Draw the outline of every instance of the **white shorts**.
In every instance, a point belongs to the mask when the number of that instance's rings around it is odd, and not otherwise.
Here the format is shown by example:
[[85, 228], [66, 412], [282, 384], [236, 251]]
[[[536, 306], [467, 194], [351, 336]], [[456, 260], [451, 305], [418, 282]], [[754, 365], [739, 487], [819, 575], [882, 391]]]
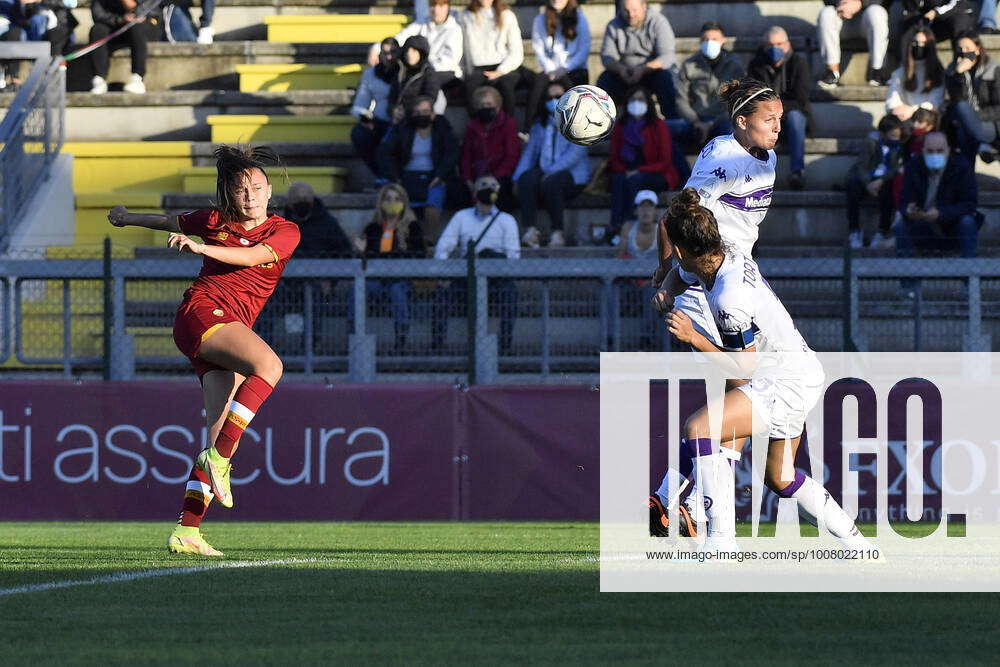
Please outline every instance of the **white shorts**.
[[822, 394], [824, 377], [821, 365], [815, 359], [815, 366], [800, 374], [790, 377], [755, 377], [747, 384], [738, 387], [750, 400], [759, 425], [767, 428], [769, 439], [792, 439], [800, 436], [803, 432], [806, 418], [809, 412], [816, 404]]
[[691, 320], [694, 328], [704, 336], [718, 346], [722, 347], [722, 341], [707, 301], [703, 288], [699, 285], [691, 287], [675, 298], [674, 307], [684, 312]]

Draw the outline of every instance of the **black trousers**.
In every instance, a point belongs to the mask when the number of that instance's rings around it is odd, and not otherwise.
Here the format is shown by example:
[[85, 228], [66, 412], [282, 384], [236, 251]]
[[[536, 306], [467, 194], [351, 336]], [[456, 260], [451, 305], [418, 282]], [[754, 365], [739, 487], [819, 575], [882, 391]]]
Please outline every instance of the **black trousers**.
[[[851, 179], [847, 185], [847, 212], [850, 232], [860, 230], [860, 210], [861, 202], [870, 196], [864, 184], [859, 179]], [[880, 217], [879, 230], [883, 235], [889, 235], [894, 211], [893, 184], [891, 180], [885, 180], [879, 190], [877, 200]]]
[[473, 71], [465, 76], [465, 86], [469, 109], [472, 109], [472, 97], [475, 90], [484, 85], [491, 86], [499, 91], [503, 100], [503, 110], [514, 119], [515, 107], [515, 90], [522, 78], [521, 67], [491, 81], [486, 78], [483, 72], [496, 70], [497, 65], [485, 66], [475, 67]]
[[[149, 41], [158, 41], [162, 33], [162, 25], [158, 19], [147, 18], [145, 22], [138, 24], [94, 51], [91, 54], [95, 75], [106, 78], [110, 67], [110, 54], [114, 51], [124, 48], [129, 48], [131, 53], [131, 72], [145, 77]], [[92, 42], [107, 36], [114, 31], [112, 27], [105, 24], [97, 23], [91, 28], [89, 40]]]
[[524, 172], [517, 181], [518, 195], [521, 206], [521, 221], [524, 229], [536, 226], [537, 210], [539, 200], [548, 213], [552, 224], [552, 231], [563, 230], [564, 212], [567, 202], [581, 193], [585, 186], [575, 183], [570, 172], [564, 170], [545, 176], [538, 166]]

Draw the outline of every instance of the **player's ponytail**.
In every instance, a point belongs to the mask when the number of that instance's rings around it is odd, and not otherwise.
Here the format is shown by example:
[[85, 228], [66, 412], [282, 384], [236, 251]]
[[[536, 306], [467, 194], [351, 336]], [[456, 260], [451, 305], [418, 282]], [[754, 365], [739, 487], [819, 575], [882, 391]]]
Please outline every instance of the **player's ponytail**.
[[723, 252], [723, 244], [715, 217], [712, 211], [702, 206], [700, 196], [694, 188], [688, 187], [673, 197], [664, 218], [667, 234], [671, 243], [678, 246], [695, 257], [719, 254]]
[[741, 79], [728, 81], [719, 88], [719, 96], [727, 108], [730, 117], [734, 122], [737, 116], [750, 116], [754, 113], [761, 102], [772, 101], [781, 99], [775, 91], [759, 80], [748, 76]]
[[280, 157], [269, 147], [252, 147], [248, 145], [221, 145], [213, 153], [216, 159], [217, 177], [216, 205], [225, 223], [240, 221], [240, 210], [236, 202], [236, 194], [246, 178], [246, 172], [259, 169], [270, 183], [265, 167], [267, 163], [281, 165]]

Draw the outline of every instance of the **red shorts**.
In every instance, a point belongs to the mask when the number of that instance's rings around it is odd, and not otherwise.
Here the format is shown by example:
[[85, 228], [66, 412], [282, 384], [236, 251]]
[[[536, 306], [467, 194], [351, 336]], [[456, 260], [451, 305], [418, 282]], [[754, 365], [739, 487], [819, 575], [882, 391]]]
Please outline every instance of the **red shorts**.
[[206, 373], [212, 370], [226, 370], [221, 367], [198, 357], [201, 344], [224, 324], [241, 321], [240, 319], [209, 299], [202, 297], [183, 301], [176, 314], [173, 333], [174, 342], [178, 348], [189, 360], [200, 381]]

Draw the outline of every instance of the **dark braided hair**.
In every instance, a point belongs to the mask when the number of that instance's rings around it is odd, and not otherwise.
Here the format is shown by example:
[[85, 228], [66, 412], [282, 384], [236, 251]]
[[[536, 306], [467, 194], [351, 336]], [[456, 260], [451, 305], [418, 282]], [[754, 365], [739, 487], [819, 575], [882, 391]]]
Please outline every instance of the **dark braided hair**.
[[719, 96], [726, 106], [730, 117], [734, 121], [737, 116], [750, 117], [757, 109], [760, 102], [780, 100], [780, 96], [764, 83], [748, 76], [741, 79], [728, 81], [719, 88]]
[[270, 182], [264, 167], [268, 162], [281, 166], [280, 156], [268, 147], [252, 147], [248, 145], [221, 145], [213, 153], [216, 159], [217, 177], [216, 205], [225, 223], [240, 221], [241, 213], [235, 201], [237, 191], [243, 184], [247, 171], [260, 170], [269, 184]]
[[663, 219], [671, 245], [679, 246], [694, 257], [724, 253], [724, 247], [715, 217], [712, 211], [700, 205], [701, 197], [694, 188], [687, 187], [672, 198], [668, 209]]

